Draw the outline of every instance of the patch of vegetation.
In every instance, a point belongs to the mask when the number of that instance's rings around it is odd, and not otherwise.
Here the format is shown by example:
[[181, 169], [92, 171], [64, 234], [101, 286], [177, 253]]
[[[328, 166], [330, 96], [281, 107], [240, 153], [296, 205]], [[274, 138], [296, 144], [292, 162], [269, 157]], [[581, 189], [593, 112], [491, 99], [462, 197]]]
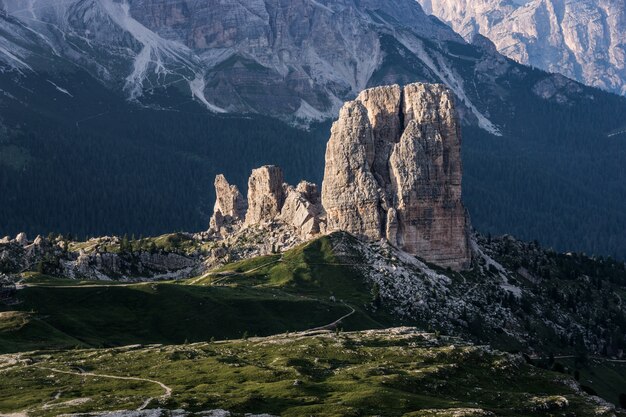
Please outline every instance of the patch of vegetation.
[[[251, 287], [259, 289], [273, 289], [305, 299], [316, 299], [326, 302], [343, 302], [356, 310], [356, 314], [341, 323], [348, 329], [378, 328], [400, 324], [400, 321], [383, 311], [373, 311], [372, 304], [374, 299], [372, 285], [353, 267], [352, 263], [348, 264], [337, 256], [334, 246], [339, 240], [330, 235], [303, 244], [280, 255], [265, 256], [241, 261], [221, 267], [204, 279], [189, 280], [196, 285], [210, 285], [215, 282], [234, 287]], [[348, 235], [341, 235], [347, 239], [355, 239]], [[358, 262], [357, 258], [352, 262]]]
[[14, 352], [18, 351], [57, 348], [87, 347], [87, 345], [55, 328], [41, 319], [37, 318], [34, 314], [20, 311], [6, 311], [0, 313], [0, 352]]
[[[350, 265], [343, 265], [333, 251], [333, 238], [324, 237], [295, 248], [283, 254], [256, 258], [227, 265], [202, 278], [176, 283], [172, 282], [133, 284], [117, 282], [71, 281], [30, 273], [25, 281], [28, 287], [18, 292], [19, 304], [4, 308], [32, 313], [22, 331], [1, 334], [5, 344], [0, 344], [0, 352], [22, 351], [30, 349], [67, 347], [69, 342], [64, 339], [46, 341], [48, 329], [42, 330], [44, 324], [71, 339], [71, 345], [102, 347], [142, 343], [165, 343], [170, 344], [242, 337], [245, 332], [250, 336], [263, 336], [291, 331], [305, 330], [330, 324], [354, 311], [337, 325], [346, 330], [356, 330], [387, 327], [401, 323], [386, 312], [373, 310], [371, 287]], [[35, 336], [40, 330], [39, 339]]]
[[12, 169], [18, 172], [26, 168], [29, 163], [30, 163], [32, 158], [27, 150], [18, 146], [10, 145], [6, 146], [0, 145], [0, 166], [4, 166]]
[[[263, 291], [255, 289], [220, 287], [193, 287], [166, 283], [125, 286], [45, 287], [30, 287], [20, 291], [21, 304], [14, 306], [22, 311], [33, 312], [32, 318], [25, 324], [20, 332], [1, 332], [0, 351], [7, 352], [38, 348], [55, 348], [67, 346], [65, 339], [59, 346], [48, 334], [51, 328], [87, 346], [116, 346], [140, 343], [178, 343], [216, 339], [240, 338], [245, 331], [252, 335], [267, 335], [316, 327], [332, 322], [349, 311], [343, 304], [311, 299], [306, 299], [279, 292]], [[40, 342], [38, 346], [33, 347], [32, 336]]]
[[[271, 338], [139, 348], [61, 351], [50, 354], [37, 353], [25, 354], [16, 361], [9, 357], [0, 357], [3, 377], [0, 381], [0, 412], [9, 413], [29, 409], [29, 415], [36, 417], [54, 416], [63, 413], [135, 409], [148, 400], [150, 408], [183, 409], [194, 412], [222, 408], [237, 413], [267, 413], [289, 417], [304, 416], [356, 416], [369, 415], [392, 416], [448, 416], [471, 415], [526, 416], [613, 415], [611, 410], [603, 410], [587, 396], [571, 387], [576, 384], [567, 377], [527, 365], [521, 358], [464, 345], [457, 340], [436, 340], [433, 336], [406, 330], [388, 330], [379, 332], [326, 334], [310, 337], [281, 335]], [[110, 376], [134, 377], [138, 380], [117, 380]], [[158, 381], [172, 390], [170, 397]]]
[[620, 395], [626, 394], [626, 361], [611, 360], [604, 358], [575, 358], [559, 358], [555, 363], [559, 363], [563, 364], [564, 371], [571, 375], [581, 384], [590, 388], [600, 396], [613, 404], [620, 405]]

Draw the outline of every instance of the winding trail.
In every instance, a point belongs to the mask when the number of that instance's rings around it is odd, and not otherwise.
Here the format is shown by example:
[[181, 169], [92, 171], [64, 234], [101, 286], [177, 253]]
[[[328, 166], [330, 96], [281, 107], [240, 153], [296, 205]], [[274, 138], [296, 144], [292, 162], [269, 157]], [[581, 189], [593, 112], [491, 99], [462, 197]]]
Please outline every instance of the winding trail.
[[[242, 275], [249, 273], [254, 272], [265, 267], [278, 263], [282, 262], [282, 256], [280, 259], [274, 260], [251, 269], [246, 271], [240, 272], [233, 272], [222, 275], [220, 278], [210, 283], [209, 285], [212, 286], [221, 282], [233, 276]], [[188, 285], [195, 285], [204, 279], [210, 276], [216, 274], [213, 272], [209, 272], [201, 276], [190, 281], [189, 281]]]
[[144, 285], [153, 285], [158, 284], [163, 282], [151, 281], [145, 282], [135, 282], [120, 284], [92, 284], [90, 283], [82, 285], [57, 285], [41, 284], [35, 283], [22, 285], [21, 289], [29, 287], [47, 288], [60, 289], [74, 289], [81, 288], [79, 289], [96, 288], [113, 288], [118, 287], [120, 288], [137, 286]]
[[[598, 356], [591, 356], [588, 358], [592, 359], [611, 363], [626, 363], [626, 360], [605, 358]], [[574, 359], [577, 357], [574, 355], [562, 355], [560, 356], [554, 356], [555, 361], [556, 360], [561, 359]], [[539, 356], [530, 356], [530, 359], [535, 360], [544, 359], [546, 359]]]
[[303, 331], [303, 333], [313, 332], [317, 331], [326, 330], [331, 330], [337, 327], [337, 325], [341, 323], [341, 322], [354, 314], [355, 314], [356, 310], [352, 307], [346, 303], [342, 303], [346, 306], [352, 310], [347, 314], [341, 317], [333, 322], [323, 326], [318, 327]]
[[620, 129], [622, 130], [615, 131], [607, 135], [609, 138], [624, 134], [626, 134], [626, 129]]
[[[47, 370], [53, 372], [72, 375], [79, 376], [85, 376], [97, 378], [103, 378], [121, 380], [146, 382], [158, 385], [164, 390], [164, 394], [157, 398], [162, 399], [166, 399], [172, 396], [172, 389], [160, 381], [137, 377], [127, 377], [93, 373], [89, 372], [77, 372], [58, 370], [60, 369], [37, 366], [37, 368]], [[144, 410], [155, 397], [150, 397], [145, 400], [137, 410], [138, 411]]]

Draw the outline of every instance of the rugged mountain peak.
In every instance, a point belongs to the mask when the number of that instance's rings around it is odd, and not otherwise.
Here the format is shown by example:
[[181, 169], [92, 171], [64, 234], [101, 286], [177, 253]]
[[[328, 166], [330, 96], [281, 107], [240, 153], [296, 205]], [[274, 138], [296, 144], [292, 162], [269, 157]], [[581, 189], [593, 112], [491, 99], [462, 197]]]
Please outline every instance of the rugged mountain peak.
[[245, 223], [248, 225], [265, 223], [273, 220], [279, 216], [285, 200], [284, 181], [284, 177], [282, 169], [276, 166], [265, 166], [253, 170], [248, 182], [248, 209]]
[[398, 86], [381, 87], [365, 91], [354, 101], [345, 104], [333, 128], [326, 155], [326, 166], [322, 192], [322, 202], [326, 211], [328, 230], [344, 230], [362, 238], [376, 240], [385, 238], [403, 250], [439, 265], [459, 270], [467, 266], [471, 258], [469, 245], [468, 220], [461, 199], [461, 186], [460, 129], [452, 92], [442, 85], [415, 83], [402, 88]]
[[236, 185], [230, 185], [224, 176], [220, 174], [215, 178], [216, 201], [214, 209], [214, 213], [211, 219], [210, 225], [213, 230], [219, 230], [224, 225], [244, 218], [246, 213], [246, 202]]
[[[166, 107], [171, 100], [159, 100], [154, 91], [167, 89], [167, 97], [178, 92], [192, 97], [213, 113], [260, 113], [298, 123], [334, 118], [345, 99], [352, 99], [367, 86], [416, 81], [444, 82], [452, 87], [467, 106], [467, 121], [498, 135], [498, 128], [487, 119], [485, 106], [480, 96], [465, 88], [455, 62], [446, 58], [450, 45], [463, 45], [463, 39], [447, 26], [426, 14], [415, 0], [269, 0], [209, 2], [190, 0], [29, 0], [27, 8], [22, 0], [2, 0], [0, 4], [0, 67], [13, 69], [16, 73], [47, 73], [52, 68], [74, 73], [79, 67], [114, 91], [123, 92], [129, 99], [147, 104], [157, 102]], [[57, 94], [71, 96], [63, 77], [59, 77]], [[398, 59], [406, 63], [399, 66]]]
[[521, 63], [564, 75], [575, 80], [626, 96], [626, 51], [623, 40], [626, 36], [626, 6], [624, 0], [465, 0], [419, 0], [425, 12], [433, 14], [450, 25], [455, 31], [472, 41], [478, 32], [490, 39], [501, 53]]

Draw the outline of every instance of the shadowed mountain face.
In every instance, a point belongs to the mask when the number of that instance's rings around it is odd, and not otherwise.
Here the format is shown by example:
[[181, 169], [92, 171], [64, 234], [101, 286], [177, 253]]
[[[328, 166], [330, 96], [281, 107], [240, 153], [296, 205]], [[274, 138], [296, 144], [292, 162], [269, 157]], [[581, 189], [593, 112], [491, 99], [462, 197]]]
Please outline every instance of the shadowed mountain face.
[[243, 192], [251, 169], [268, 163], [283, 166], [287, 182], [305, 179], [319, 183], [323, 173], [323, 152], [329, 136], [329, 124], [315, 125], [310, 132], [295, 129], [277, 120], [297, 122], [335, 118], [342, 102], [355, 98], [362, 89], [379, 85], [420, 81], [445, 84], [453, 91], [464, 128], [465, 203], [478, 230], [512, 234], [564, 249], [624, 256], [626, 248], [622, 225], [626, 225], [626, 173], [623, 169], [624, 140], [605, 136], [623, 125], [626, 115], [626, 100], [510, 61], [487, 46], [470, 45], [441, 22], [426, 15], [414, 0], [221, 1], [1, 0], [0, 5], [0, 186], [0, 234], [64, 232], [95, 235], [114, 233], [156, 234], [173, 230], [200, 230], [207, 227], [214, 197], [211, 185], [216, 174], [223, 173]]
[[[15, 71], [38, 72], [69, 65], [80, 66], [113, 90], [122, 91], [126, 97], [147, 104], [166, 87], [172, 87], [200, 102], [212, 112], [259, 113], [289, 119], [320, 120], [335, 117], [342, 103], [370, 86], [395, 82], [429, 81], [447, 84], [462, 101], [468, 122], [478, 125], [491, 133], [499, 134], [500, 130], [489, 117], [490, 105], [474, 87], [468, 89], [465, 85], [469, 79], [463, 73], [466, 66], [490, 78], [489, 83], [494, 85], [494, 75], [481, 65], [493, 65], [501, 58], [494, 54], [480, 54], [475, 48], [467, 47], [461, 37], [435, 19], [428, 17], [416, 3], [410, 0], [378, 1], [257, 0], [250, 2], [210, 2], [155, 0], [146, 1], [74, 0], [60, 2], [45, 0], [20, 1], [4, 0], [0, 30], [3, 34], [1, 59]], [[501, 60], [499, 71], [510, 72], [514, 67]], [[465, 57], [457, 63], [450, 59], [460, 55]]]

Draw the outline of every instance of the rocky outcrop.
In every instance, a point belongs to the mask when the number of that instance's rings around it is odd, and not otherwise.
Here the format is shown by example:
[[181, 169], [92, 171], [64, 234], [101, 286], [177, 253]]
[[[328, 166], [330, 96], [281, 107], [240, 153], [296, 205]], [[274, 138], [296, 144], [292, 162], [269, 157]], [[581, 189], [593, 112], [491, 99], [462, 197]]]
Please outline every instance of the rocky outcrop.
[[319, 190], [315, 184], [303, 180], [296, 188], [283, 182], [284, 176], [281, 168], [274, 166], [265, 166], [253, 170], [248, 182], [247, 208], [236, 186], [230, 186], [223, 175], [218, 175], [215, 181], [217, 199], [209, 231], [220, 233], [224, 239], [244, 228], [255, 226], [267, 227], [271, 225], [279, 227], [284, 226], [290, 229], [288, 234], [295, 233], [299, 240], [305, 239], [320, 233], [324, 229], [322, 225], [323, 211]]
[[452, 93], [443, 86], [417, 83], [402, 88], [397, 85], [364, 90], [355, 101], [346, 103], [333, 127], [326, 154], [326, 165], [321, 198], [316, 184], [302, 182], [296, 187], [285, 184], [282, 170], [275, 166], [266, 166], [253, 170], [248, 183], [248, 208], [244, 218], [240, 194], [220, 175], [216, 180], [217, 202], [212, 227], [228, 214], [238, 225], [234, 230], [261, 228], [267, 231], [269, 242], [281, 233], [296, 237], [301, 241], [327, 231], [342, 230], [366, 240], [386, 239], [395, 246], [435, 264], [459, 270], [469, 265], [470, 257], [468, 222], [461, 198], [460, 130]]
[[321, 218], [323, 210], [321, 203], [321, 199], [317, 185], [304, 181], [295, 188], [290, 186], [286, 187], [286, 195], [285, 202], [281, 210], [280, 219], [297, 230], [301, 237], [305, 238], [313, 236], [321, 232]]
[[626, 9], [624, 1], [606, 0], [531, 0], [521, 1], [499, 0], [418, 0], [426, 12], [435, 15], [472, 43], [483, 41], [475, 35], [480, 34], [490, 39], [502, 54], [521, 63], [563, 75], [569, 78], [619, 94], [626, 95], [626, 48], [623, 41], [626, 37]]
[[379, 212], [381, 195], [372, 168], [375, 157], [374, 137], [367, 110], [361, 101], [357, 100], [346, 104], [342, 109], [338, 121], [332, 126], [331, 137], [327, 147], [325, 173], [322, 188], [322, 203], [326, 213], [328, 230], [346, 230], [359, 238], [376, 239], [381, 237], [382, 220]]
[[[94, 238], [84, 242], [72, 242], [61, 237], [46, 238], [39, 236], [31, 243], [23, 244], [17, 239], [0, 242], [0, 273], [15, 275], [25, 271], [35, 271], [51, 276], [73, 279], [135, 281], [174, 279], [185, 278], [196, 275], [204, 271], [203, 261], [217, 251], [216, 247], [206, 250], [191, 234], [185, 237], [190, 248], [187, 252], [173, 246], [167, 249], [150, 248], [147, 244], [142, 248], [128, 249], [121, 246], [122, 240], [118, 237], [106, 237]], [[167, 237], [148, 239], [153, 242]]]
[[333, 126], [327, 149], [322, 201], [326, 214], [328, 230], [344, 230], [362, 238], [373, 240], [384, 238], [405, 251], [438, 265], [459, 270], [468, 266], [470, 261], [469, 232], [468, 220], [461, 199], [460, 127], [451, 92], [443, 86], [417, 83], [402, 88], [398, 86], [382, 87], [364, 91], [355, 101], [347, 103], [341, 111], [339, 119]]
[[22, 246], [27, 246], [29, 242], [26, 234], [22, 232], [17, 235], [16, 240], [17, 243]]
[[214, 213], [211, 219], [210, 224], [211, 229], [218, 231], [224, 226], [230, 224], [244, 218], [246, 211], [246, 202], [239, 190], [235, 185], [230, 185], [223, 175], [218, 175], [215, 180], [216, 201], [214, 209]]
[[284, 176], [281, 168], [274, 166], [264, 166], [253, 170], [248, 182], [248, 209], [245, 221], [246, 225], [259, 224], [272, 221], [279, 216], [285, 200], [284, 181]]

